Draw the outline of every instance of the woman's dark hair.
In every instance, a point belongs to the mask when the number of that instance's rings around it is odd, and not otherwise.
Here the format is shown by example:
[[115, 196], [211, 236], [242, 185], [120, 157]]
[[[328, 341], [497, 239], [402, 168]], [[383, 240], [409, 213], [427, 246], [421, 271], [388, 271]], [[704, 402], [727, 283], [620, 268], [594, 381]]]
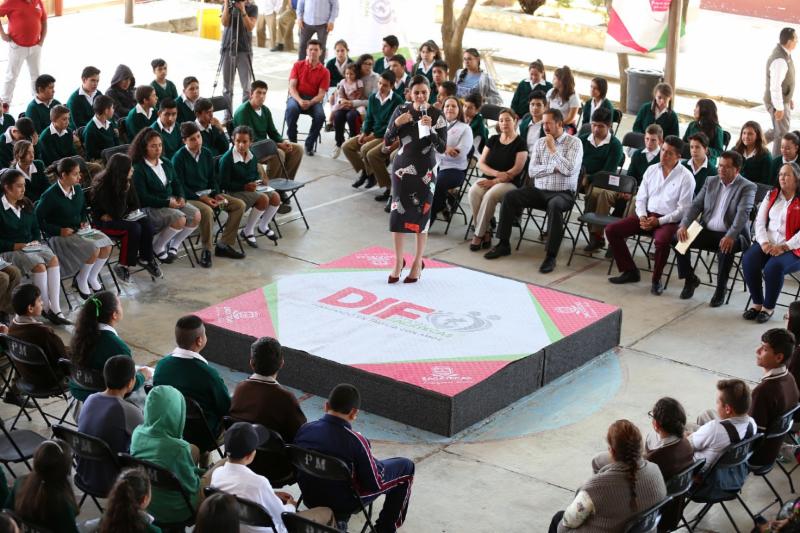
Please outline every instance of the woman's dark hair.
[[[464, 54], [468, 54], [474, 57], [478, 60], [478, 66], [480, 71], [480, 54], [477, 49], [473, 48], [468, 48], [464, 50]], [[468, 73], [468, 68], [463, 68], [460, 72], [457, 79], [456, 83], [462, 83], [466, 77]]]
[[675, 437], [682, 438], [684, 434], [684, 430], [686, 422], [686, 414], [684, 409], [678, 401], [670, 397], [665, 397], [658, 400], [652, 410], [652, 417], [664, 431]]
[[126, 154], [116, 153], [109, 160], [104, 170], [99, 173], [94, 177], [90, 194], [92, 200], [102, 206], [112, 218], [121, 218], [127, 213], [139, 208], [139, 203], [136, 191], [129, 181], [129, 175], [132, 165], [132, 161]]
[[631, 509], [635, 510], [637, 506], [636, 481], [636, 476], [640, 459], [642, 455], [643, 444], [641, 434], [638, 428], [631, 422], [625, 419], [616, 421], [608, 428], [607, 441], [609, 446], [613, 452], [614, 457], [617, 462], [624, 463], [628, 468], [628, 476], [631, 499]]
[[145, 160], [147, 151], [147, 146], [151, 139], [158, 137], [160, 140], [161, 136], [157, 131], [148, 127], [139, 131], [131, 143], [128, 154], [133, 163], [140, 163]]
[[77, 514], [78, 508], [70, 481], [70, 473], [72, 465], [72, 452], [67, 443], [60, 440], [55, 439], [42, 442], [36, 450], [33, 457], [33, 469], [23, 480], [15, 497], [14, 511], [24, 519], [38, 522], [44, 514], [53, 509], [60, 509], [65, 501]]
[[141, 512], [141, 504], [150, 492], [150, 483], [146, 474], [141, 469], [130, 469], [122, 472], [109, 493], [106, 509], [99, 526], [98, 533], [144, 533], [147, 529]]
[[411, 79], [408, 85], [409, 89], [417, 85], [425, 85], [430, 91], [430, 83], [427, 77], [423, 75], [414, 75]]
[[559, 83], [558, 89], [554, 86], [551, 94], [551, 98], [559, 98], [566, 103], [575, 92], [575, 79], [569, 66], [565, 66], [556, 69], [553, 76], [558, 79]]
[[77, 160], [70, 157], [65, 157], [58, 161], [56, 168], [58, 177], [71, 173], [74, 169], [79, 167], [79, 164]]
[[0, 514], [0, 533], [16, 533], [20, 531], [20, 530], [15, 521], [7, 514], [3, 513], [4, 514]]
[[448, 96], [442, 103], [442, 110], [448, 101], [452, 100], [456, 102], [458, 111], [457, 120], [463, 122], [465, 121], [463, 112], [463, 108], [460, 99], [454, 96]]
[[[756, 137], [754, 146], [756, 156], [762, 156], [768, 154], [769, 152], [765, 145], [766, 143], [763, 133], [763, 131], [759, 123], [755, 121], [746, 121], [741, 128], [742, 133], [747, 127], [753, 130]], [[741, 138], [741, 133], [740, 137], [733, 149], [744, 157], [746, 155], [747, 149]]]
[[703, 133], [705, 133], [709, 140], [716, 138], [716, 129], [719, 125], [719, 123], [716, 104], [710, 99], [705, 98], [698, 100], [697, 104], [699, 117], [697, 122], [700, 129]]
[[15, 142], [13, 146], [13, 158], [15, 163], [19, 163], [21, 157], [27, 153], [29, 149], [33, 146], [32, 142], [28, 140], [23, 139]]
[[[441, 49], [435, 41], [431, 40], [428, 40], [420, 45], [419, 50], [421, 52], [422, 48], [428, 48], [434, 52], [434, 62], [442, 59], [441, 53]], [[421, 63], [422, 59], [419, 52], [417, 58], [417, 63]]]
[[[25, 179], [24, 175], [21, 171], [14, 169], [0, 169], [0, 184], [3, 194], [9, 188], [13, 186], [19, 179]], [[33, 204], [28, 198], [23, 198], [17, 202], [17, 206], [23, 209], [24, 211], [29, 212], [33, 210]]]
[[543, 63], [540, 59], [536, 59], [529, 64], [529, 69], [533, 68], [541, 72], [542, 74], [542, 79], [546, 81], [546, 72], [545, 67]]
[[34, 305], [37, 298], [41, 296], [41, 291], [37, 286], [32, 283], [26, 283], [18, 286], [13, 292], [11, 300], [13, 310], [17, 315], [22, 316], [26, 315], [29, 307]]
[[370, 54], [363, 54], [357, 59], [356, 64], [360, 73], [362, 72], [362, 68], [363, 64], [367, 61], [372, 61], [374, 65], [375, 60], [373, 56]]
[[113, 313], [118, 310], [119, 301], [115, 293], [108, 291], [102, 291], [95, 294], [84, 303], [79, 312], [75, 327], [74, 334], [71, 340], [71, 360], [79, 367], [89, 367], [88, 359], [95, 346], [100, 334], [99, 324], [109, 324]]
[[361, 78], [361, 73], [360, 69], [356, 63], [350, 62], [345, 65], [345, 72], [352, 70], [355, 76], [356, 80], [357, 80]]
[[194, 532], [200, 533], [239, 532], [239, 521], [238, 504], [234, 496], [223, 493], [216, 493], [205, 499], [198, 510]]
[[608, 81], [604, 78], [600, 77], [596, 77], [591, 80], [592, 84], [593, 83], [597, 86], [601, 99], [605, 99], [607, 95], [608, 87]]

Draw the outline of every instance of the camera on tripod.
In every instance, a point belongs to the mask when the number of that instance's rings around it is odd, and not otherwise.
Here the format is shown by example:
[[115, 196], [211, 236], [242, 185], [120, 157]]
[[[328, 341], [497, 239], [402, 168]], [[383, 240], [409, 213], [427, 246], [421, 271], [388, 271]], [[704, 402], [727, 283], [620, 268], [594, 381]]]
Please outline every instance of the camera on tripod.
[[236, 8], [236, 5], [241, 2], [243, 2], [246, 0], [229, 0], [229, 8], [232, 9]]

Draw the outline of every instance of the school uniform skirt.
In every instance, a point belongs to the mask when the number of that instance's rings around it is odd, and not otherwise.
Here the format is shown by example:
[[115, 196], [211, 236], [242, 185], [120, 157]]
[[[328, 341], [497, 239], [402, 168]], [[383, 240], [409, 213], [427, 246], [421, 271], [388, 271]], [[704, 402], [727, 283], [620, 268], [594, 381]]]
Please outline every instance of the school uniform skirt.
[[37, 265], [42, 264], [46, 265], [57, 255], [46, 245], [42, 245], [40, 250], [36, 252], [25, 252], [21, 250], [6, 252], [0, 254], [0, 258], [11, 263], [25, 274], [30, 274]]
[[78, 273], [83, 264], [94, 254], [97, 249], [113, 245], [113, 241], [100, 231], [96, 231], [89, 236], [84, 237], [74, 234], [67, 237], [52, 237], [48, 239], [48, 244], [59, 260], [62, 277], [71, 277]]
[[156, 233], [167, 227], [177, 222], [180, 218], [184, 217], [188, 220], [194, 220], [200, 210], [188, 203], [183, 207], [178, 209], [166, 207], [160, 208], [147, 207], [143, 209], [153, 226]]

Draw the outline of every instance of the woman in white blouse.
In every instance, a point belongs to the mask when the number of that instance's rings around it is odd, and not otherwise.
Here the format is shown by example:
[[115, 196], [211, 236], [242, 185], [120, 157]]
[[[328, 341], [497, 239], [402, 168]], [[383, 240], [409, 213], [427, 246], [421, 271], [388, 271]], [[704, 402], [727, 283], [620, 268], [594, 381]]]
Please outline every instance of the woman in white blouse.
[[745, 281], [750, 293], [752, 304], [743, 315], [744, 319], [764, 323], [771, 318], [783, 285], [785, 276], [800, 269], [800, 200], [797, 196], [800, 167], [796, 162], [783, 164], [779, 172], [779, 186], [771, 191], [760, 204], [755, 223], [755, 242], [745, 253], [742, 259], [742, 264]]
[[553, 81], [553, 88], [549, 90], [547, 94], [548, 106], [551, 109], [558, 109], [564, 117], [563, 121], [564, 127], [568, 134], [573, 135], [578, 131], [576, 126], [579, 109], [581, 105], [579, 97], [575, 90], [575, 81], [571, 69], [567, 66], [555, 69]]
[[459, 99], [455, 97], [447, 97], [443, 103], [443, 111], [447, 125], [447, 142], [444, 154], [436, 153], [438, 171], [432, 206], [431, 226], [435, 220], [437, 214], [443, 210], [447, 203], [447, 195], [449, 190], [460, 187], [465, 180], [468, 167], [468, 159], [473, 150], [473, 135], [470, 126], [464, 122], [463, 110]]

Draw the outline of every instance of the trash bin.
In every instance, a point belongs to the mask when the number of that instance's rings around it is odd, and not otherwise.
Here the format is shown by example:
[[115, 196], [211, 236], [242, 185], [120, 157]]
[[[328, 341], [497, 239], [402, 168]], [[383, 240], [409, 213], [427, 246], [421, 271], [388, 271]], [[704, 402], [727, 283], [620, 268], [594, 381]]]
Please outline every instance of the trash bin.
[[221, 39], [221, 29], [220, 8], [204, 8], [197, 11], [197, 24], [199, 36], [202, 38], [217, 40]]
[[636, 114], [642, 105], [652, 100], [654, 87], [663, 80], [664, 75], [662, 71], [647, 69], [628, 68], [626, 71], [628, 83], [626, 105], [626, 112], [632, 114]]

